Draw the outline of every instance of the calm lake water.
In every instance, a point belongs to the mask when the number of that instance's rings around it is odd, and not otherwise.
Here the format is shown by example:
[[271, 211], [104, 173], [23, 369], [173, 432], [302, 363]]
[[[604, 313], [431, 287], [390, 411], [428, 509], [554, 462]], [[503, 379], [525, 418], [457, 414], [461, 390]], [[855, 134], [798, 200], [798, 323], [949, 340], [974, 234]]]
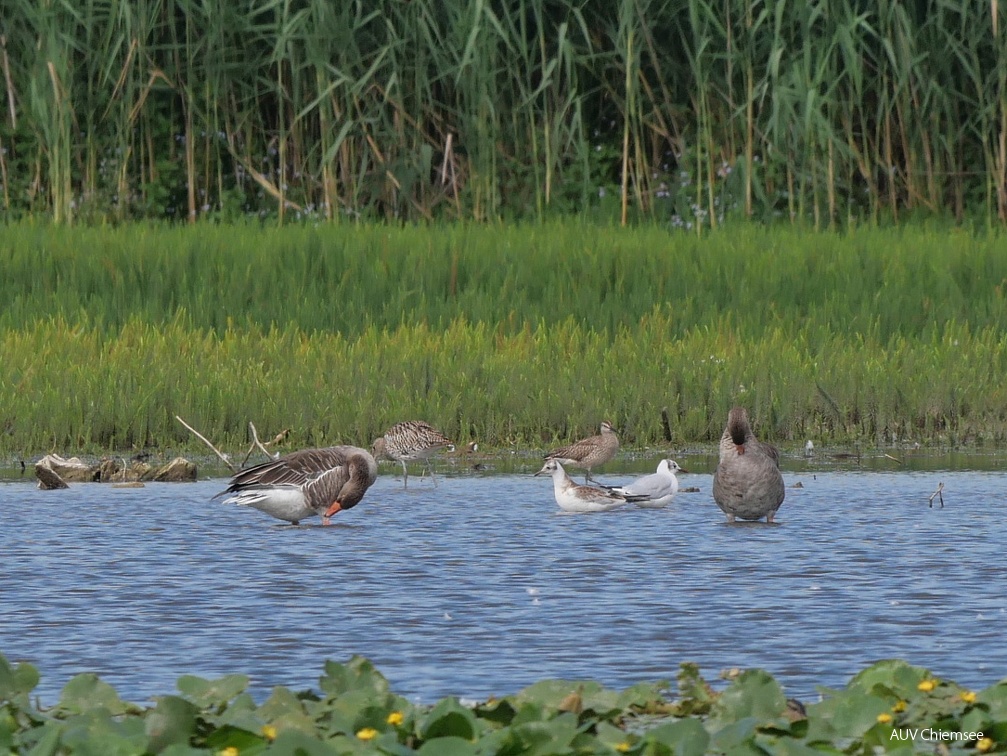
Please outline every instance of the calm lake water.
[[[1007, 599], [1003, 579], [1007, 474], [1002, 471], [937, 471], [789, 470], [779, 525], [726, 525], [710, 494], [712, 476], [706, 472], [681, 476], [682, 485], [699, 487], [663, 510], [626, 508], [605, 514], [559, 515], [549, 479], [514, 473], [438, 475], [439, 487], [411, 475], [409, 490], [386, 468], [361, 505], [336, 517], [334, 526], [289, 526], [258, 512], [209, 500], [226, 485], [222, 478], [191, 484], [150, 484], [138, 490], [83, 483], [65, 491], [38, 491], [32, 479], [0, 484], [0, 653], [40, 667], [42, 702], [53, 703], [69, 677], [93, 670], [127, 699], [142, 702], [173, 690], [178, 676], [248, 673], [260, 701], [274, 685], [315, 689], [325, 660], [365, 655], [388, 677], [395, 692], [426, 703], [448, 694], [478, 699], [507, 694], [543, 678], [596, 679], [613, 688], [674, 677], [682, 661], [698, 662], [710, 680], [727, 667], [765, 667], [792, 696], [816, 698], [816, 685], [838, 686], [874, 660], [899, 656], [967, 686], [986, 687], [1007, 675]], [[928, 497], [943, 480], [945, 508], [928, 508]], [[613, 484], [633, 475], [596, 476]]]

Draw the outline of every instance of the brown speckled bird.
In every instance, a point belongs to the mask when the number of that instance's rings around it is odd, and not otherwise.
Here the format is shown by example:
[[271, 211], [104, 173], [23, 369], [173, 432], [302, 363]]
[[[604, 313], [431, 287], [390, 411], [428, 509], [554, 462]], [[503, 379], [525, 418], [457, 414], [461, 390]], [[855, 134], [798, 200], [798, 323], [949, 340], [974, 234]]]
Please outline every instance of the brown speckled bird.
[[567, 446], [553, 450], [545, 455], [545, 460], [556, 460], [565, 466], [576, 467], [586, 470], [585, 482], [591, 481], [591, 471], [593, 467], [600, 466], [613, 458], [619, 448], [619, 439], [610, 422], [602, 421], [600, 428], [600, 434], [579, 440]]
[[407, 461], [423, 460], [436, 487], [436, 481], [430, 457], [445, 449], [453, 452], [454, 446], [453, 442], [436, 429], [424, 421], [405, 421], [393, 425], [385, 434], [373, 441], [372, 452], [376, 459], [385, 458], [400, 462], [404, 478], [404, 489], [408, 484]]

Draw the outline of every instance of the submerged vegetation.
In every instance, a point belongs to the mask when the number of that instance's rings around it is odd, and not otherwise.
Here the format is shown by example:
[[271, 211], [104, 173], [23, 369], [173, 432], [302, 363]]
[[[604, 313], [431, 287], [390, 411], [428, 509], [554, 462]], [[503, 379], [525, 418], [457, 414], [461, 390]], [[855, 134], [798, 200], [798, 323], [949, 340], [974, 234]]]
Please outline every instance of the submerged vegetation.
[[[0, 355], [0, 448], [23, 455], [197, 443], [174, 418], [179, 414], [222, 445], [242, 445], [251, 420], [265, 437], [292, 427], [294, 446], [367, 442], [394, 421], [427, 418], [457, 441], [539, 448], [595, 429], [602, 418], [614, 421], [629, 445], [709, 442], [719, 437], [728, 408], [737, 401], [749, 407], [761, 435], [778, 442], [886, 444], [905, 440], [952, 446], [1007, 443], [1007, 391], [998, 377], [1007, 371], [1007, 259], [999, 236], [915, 229], [855, 230], [844, 235], [746, 227], [702, 238], [649, 228], [619, 229], [571, 222], [500, 227], [392, 228], [381, 226], [263, 229], [249, 226], [180, 228], [141, 226], [83, 229], [13, 225], [0, 238]], [[667, 406], [670, 435], [660, 416]]]
[[472, 756], [479, 754], [633, 754], [657, 756], [724, 753], [915, 753], [919, 747], [947, 754], [1002, 753], [1007, 747], [1007, 682], [974, 692], [901, 661], [881, 661], [860, 672], [842, 689], [826, 690], [816, 703], [788, 700], [779, 683], [763, 670], [736, 673], [719, 692], [703, 680], [695, 666], [683, 663], [674, 692], [665, 681], [614, 691], [592, 681], [543, 680], [513, 694], [468, 705], [453, 697], [423, 706], [393, 693], [386, 679], [366, 660], [356, 656], [344, 664], [327, 661], [316, 692], [277, 688], [260, 704], [246, 691], [250, 679], [240, 674], [212, 680], [186, 675], [177, 680], [178, 693], [159, 695], [148, 708], [121, 700], [113, 688], [88, 672], [68, 681], [57, 703], [49, 709], [29, 701], [40, 678], [30, 664], [13, 665], [0, 655], [0, 748], [18, 753], [215, 754], [312, 754], [318, 756], [367, 753]]

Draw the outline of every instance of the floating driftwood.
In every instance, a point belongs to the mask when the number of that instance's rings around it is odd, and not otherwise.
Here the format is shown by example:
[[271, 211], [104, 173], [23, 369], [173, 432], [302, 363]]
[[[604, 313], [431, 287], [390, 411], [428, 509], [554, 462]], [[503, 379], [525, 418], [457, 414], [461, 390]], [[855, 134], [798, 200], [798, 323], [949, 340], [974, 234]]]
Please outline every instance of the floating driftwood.
[[179, 457], [164, 465], [154, 467], [143, 461], [131, 460], [128, 464], [123, 458], [107, 458], [92, 464], [85, 463], [76, 457], [66, 459], [54, 454], [48, 454], [35, 464], [35, 474], [39, 481], [39, 488], [45, 490], [67, 488], [69, 482], [98, 482], [135, 483], [145, 481], [172, 482], [194, 482], [197, 477], [197, 466], [189, 460]]

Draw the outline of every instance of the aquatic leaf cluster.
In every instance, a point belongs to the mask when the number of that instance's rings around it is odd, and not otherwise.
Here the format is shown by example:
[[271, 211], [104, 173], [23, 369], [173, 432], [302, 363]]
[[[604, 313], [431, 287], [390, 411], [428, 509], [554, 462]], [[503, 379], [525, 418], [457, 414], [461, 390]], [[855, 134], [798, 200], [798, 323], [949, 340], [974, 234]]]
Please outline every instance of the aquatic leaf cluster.
[[[0, 355], [0, 449], [24, 454], [199, 445], [174, 418], [180, 415], [223, 446], [243, 445], [252, 420], [265, 438], [291, 427], [291, 445], [364, 444], [402, 418], [424, 418], [461, 443], [538, 448], [593, 432], [604, 417], [616, 424], [626, 445], [707, 443], [718, 438], [732, 403], [748, 405], [759, 434], [781, 444], [823, 443], [993, 445], [1007, 441], [1007, 395], [998, 376], [1007, 372], [1007, 260], [999, 236], [919, 229], [858, 229], [843, 235], [750, 227], [698, 239], [653, 228], [621, 229], [566, 223], [500, 227], [395, 228], [369, 225], [286, 229], [134, 226], [84, 229], [15, 225], [0, 238]], [[670, 435], [661, 420], [667, 407]]]
[[46, 708], [30, 700], [40, 675], [29, 663], [11, 664], [0, 654], [0, 749], [14, 753], [63, 754], [215, 754], [219, 756], [367, 754], [470, 756], [496, 754], [637, 754], [651, 756], [758, 753], [913, 753], [940, 745], [943, 753], [1007, 753], [1007, 681], [973, 692], [899, 660], [881, 661], [857, 674], [844, 689], [823, 689], [817, 703], [788, 699], [778, 682], [763, 670], [732, 671], [718, 691], [702, 678], [695, 664], [682, 664], [674, 692], [666, 681], [639, 684], [619, 692], [592, 681], [542, 680], [514, 694], [472, 703], [452, 697], [421, 705], [392, 692], [386, 679], [362, 656], [343, 663], [327, 661], [317, 690], [295, 692], [279, 686], [260, 704], [247, 692], [249, 678], [236, 674], [213, 680], [187, 675], [177, 680], [177, 693], [154, 696], [148, 707], [122, 701], [113, 688], [89, 672], [69, 680], [56, 704]]

